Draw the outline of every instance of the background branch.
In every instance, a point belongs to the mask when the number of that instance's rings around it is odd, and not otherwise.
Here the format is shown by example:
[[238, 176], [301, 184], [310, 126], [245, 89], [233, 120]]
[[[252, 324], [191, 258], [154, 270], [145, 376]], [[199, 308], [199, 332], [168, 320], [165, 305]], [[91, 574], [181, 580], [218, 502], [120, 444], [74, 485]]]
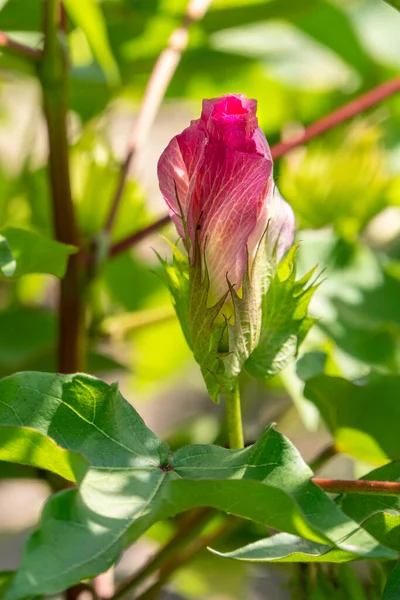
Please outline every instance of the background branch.
[[37, 61], [41, 59], [43, 54], [41, 50], [35, 49], [20, 43], [16, 41], [11, 39], [4, 31], [0, 31], [0, 48], [4, 48], [5, 50], [9, 50], [14, 53], [21, 55], [25, 58], [29, 58], [31, 60]]
[[[127, 155], [121, 168], [117, 187], [105, 227], [106, 232], [111, 232], [115, 220], [132, 160], [137, 149], [145, 140], [154, 121], [168, 86], [176, 70], [183, 52], [187, 48], [190, 27], [192, 23], [201, 19], [209, 7], [211, 0], [189, 0], [186, 13], [180, 26], [169, 37], [166, 47], [159, 56], [155, 64], [149, 79], [138, 114], [134, 124], [129, 142]], [[160, 220], [157, 228], [163, 225], [165, 218]]]
[[[44, 46], [43, 57], [38, 69], [43, 92], [43, 105], [47, 128], [49, 151], [49, 175], [55, 235], [58, 241], [80, 247], [81, 242], [71, 194], [67, 132], [68, 88], [68, 65], [64, 46], [61, 41], [59, 32], [60, 4], [58, 0], [44, 0]], [[58, 372], [69, 373], [84, 370], [85, 358], [85, 333], [83, 295], [83, 262], [81, 252], [70, 257], [65, 277], [60, 283], [59, 311]]]
[[342, 493], [352, 493], [392, 495], [396, 496], [400, 495], [400, 482], [399, 482], [364, 480], [337, 480], [313, 478], [312, 481], [327, 493], [339, 494]]
[[[400, 91], [400, 76], [390, 81], [386, 82], [340, 108], [305, 128], [303, 132], [296, 136], [291, 140], [279, 143], [271, 147], [272, 156], [274, 160], [278, 159], [293, 149], [304, 144], [328, 130], [359, 114], [388, 97]], [[130, 235], [111, 246], [110, 253], [111, 258], [115, 256], [141, 241], [145, 237], [163, 227], [170, 222], [169, 216], [165, 215], [145, 228]]]

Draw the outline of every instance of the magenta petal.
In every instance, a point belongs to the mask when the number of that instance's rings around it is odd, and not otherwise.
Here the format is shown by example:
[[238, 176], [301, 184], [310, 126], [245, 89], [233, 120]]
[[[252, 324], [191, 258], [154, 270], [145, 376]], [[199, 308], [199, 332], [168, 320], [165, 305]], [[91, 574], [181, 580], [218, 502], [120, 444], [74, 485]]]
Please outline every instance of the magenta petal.
[[293, 245], [295, 229], [295, 220], [293, 211], [289, 204], [284, 200], [276, 186], [274, 186], [273, 198], [271, 204], [268, 229], [267, 233], [268, 237], [268, 245], [271, 250], [271, 252], [277, 243], [277, 260], [279, 261], [285, 253]]
[[[212, 295], [216, 298], [221, 297], [227, 288], [227, 277], [232, 285], [238, 290], [241, 286], [242, 277], [247, 265], [246, 246], [250, 235], [256, 226], [263, 204], [272, 171], [272, 163], [261, 156], [235, 152], [227, 152], [225, 160], [221, 163], [218, 158], [219, 149], [210, 147], [207, 151], [204, 163], [211, 166], [203, 178], [202, 195], [207, 199], [204, 203], [200, 221], [200, 244], [205, 247], [206, 262], [211, 284]], [[218, 169], [214, 172], [215, 166], [219, 163]]]
[[184, 230], [181, 218], [177, 194], [186, 220], [188, 216], [190, 199], [196, 180], [196, 174], [201, 164], [204, 151], [205, 135], [198, 127], [196, 120], [192, 125], [173, 138], [160, 157], [158, 164], [158, 177], [161, 192], [168, 207], [170, 215], [176, 226], [180, 236], [184, 238]]

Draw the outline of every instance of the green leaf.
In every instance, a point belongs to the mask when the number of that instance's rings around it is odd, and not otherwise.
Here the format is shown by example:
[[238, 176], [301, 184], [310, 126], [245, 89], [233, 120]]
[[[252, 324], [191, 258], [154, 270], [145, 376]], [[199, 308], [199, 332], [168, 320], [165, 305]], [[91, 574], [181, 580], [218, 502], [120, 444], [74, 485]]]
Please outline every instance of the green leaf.
[[[27, 543], [19, 570], [6, 598], [16, 600], [31, 594], [53, 594], [79, 581], [102, 572], [115, 562], [122, 550], [156, 521], [197, 506], [210, 506], [324, 544], [331, 544], [361, 556], [395, 558], [397, 553], [381, 546], [338, 508], [310, 479], [311, 472], [290, 442], [269, 427], [256, 444], [243, 450], [229, 450], [215, 446], [190, 446], [169, 457], [169, 450], [146, 426], [131, 406], [120, 395], [117, 388], [85, 375], [58, 375], [35, 373], [21, 373], [0, 381], [0, 434], [7, 443], [0, 443], [6, 459], [34, 463], [63, 475], [70, 469], [69, 477], [77, 479], [78, 487], [56, 494], [45, 504], [39, 528]], [[85, 459], [90, 468], [84, 473]]]
[[[24, 373], [0, 381], [0, 412], [1, 432], [20, 427], [20, 440], [14, 443], [26, 444], [26, 456], [29, 443], [24, 427], [34, 428], [36, 444], [40, 436], [49, 438], [60, 447], [60, 452], [80, 452], [92, 467], [84, 476], [80, 473], [80, 490], [69, 490], [55, 496], [45, 506], [39, 531], [31, 537], [27, 545], [21, 567], [9, 592], [9, 597], [20, 598], [32, 593], [50, 593], [64, 589], [73, 583], [107, 569], [116, 559], [124, 546], [124, 537], [132, 521], [144, 519], [155, 496], [167, 473], [158, 468], [168, 459], [167, 448], [146, 427], [130, 405], [122, 399], [115, 385], [109, 386], [89, 376], [62, 376], [34, 373]], [[56, 472], [62, 463], [52, 461], [52, 453], [47, 453], [48, 467]], [[65, 463], [58, 474], [65, 474]], [[31, 452], [37, 447], [31, 443]], [[59, 538], [64, 541], [60, 549]], [[33, 573], [36, 584], [31, 583]]]
[[[78, 249], [37, 235], [27, 230], [11, 228], [2, 228], [0, 231], [1, 238], [6, 239], [13, 255], [16, 266], [12, 275], [14, 277], [19, 277], [26, 274], [37, 273], [43, 273], [53, 275], [59, 278], [64, 276], [69, 255], [76, 253]], [[0, 280], [5, 278], [3, 271], [0, 267]]]
[[0, 234], [0, 273], [5, 277], [10, 277], [14, 274], [16, 267], [16, 262], [6, 238]]
[[109, 44], [106, 23], [101, 9], [96, 0], [86, 0], [84, 11], [79, 0], [65, 0], [65, 7], [69, 15], [76, 25], [80, 27], [84, 33], [96, 59], [101, 66], [108, 81], [112, 85], [118, 84], [120, 79], [117, 65], [114, 58]]
[[394, 8], [400, 11], [400, 0], [385, 0], [386, 3], [390, 5]]
[[0, 572], [0, 598], [2, 598], [4, 594], [9, 587], [15, 574], [15, 572], [11, 571], [3, 571], [5, 572]]
[[230, 552], [222, 552], [211, 550], [216, 554], [222, 557], [234, 559], [249, 562], [325, 562], [339, 563], [353, 560], [359, 558], [357, 554], [353, 554], [324, 544], [320, 544], [288, 534], [280, 533], [247, 545]]
[[34, 430], [27, 428], [9, 426], [2, 429], [0, 435], [1, 441], [0, 456], [0, 460], [16, 463], [27, 466], [32, 466], [50, 471], [59, 475], [68, 481], [77, 482], [82, 478], [87, 469], [87, 464], [83, 457], [78, 454], [62, 448], [56, 444], [53, 440]]
[[261, 379], [268, 379], [278, 373], [295, 359], [300, 345], [316, 320], [308, 316], [308, 306], [317, 286], [310, 284], [310, 280], [316, 269], [310, 271], [301, 279], [296, 281], [296, 255], [298, 246], [294, 245], [278, 266], [277, 272], [262, 299], [262, 323], [259, 343], [246, 362], [246, 368], [253, 375]]
[[382, 600], [398, 600], [400, 592], [400, 561], [395, 567], [390, 574], [388, 579], [383, 593]]
[[380, 464], [390, 458], [395, 459], [400, 457], [400, 439], [398, 433], [398, 421], [400, 417], [400, 405], [398, 400], [400, 396], [400, 376], [373, 374], [368, 381], [362, 384], [356, 384], [342, 378], [319, 375], [308, 380], [303, 394], [316, 405], [335, 440], [335, 445], [338, 450], [349, 454], [366, 462]]

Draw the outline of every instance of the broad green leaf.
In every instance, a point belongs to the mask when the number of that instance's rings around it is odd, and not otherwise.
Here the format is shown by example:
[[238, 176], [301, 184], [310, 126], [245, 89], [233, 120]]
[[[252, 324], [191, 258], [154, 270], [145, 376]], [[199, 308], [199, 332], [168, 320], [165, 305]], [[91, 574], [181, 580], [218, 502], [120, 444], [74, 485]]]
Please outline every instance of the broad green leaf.
[[[63, 376], [28, 373], [7, 378], [0, 382], [0, 423], [9, 427], [1, 428], [0, 434], [10, 428], [20, 427], [20, 444], [24, 443], [25, 426], [34, 429], [37, 435], [46, 436], [65, 450], [81, 453], [92, 467], [81, 480], [80, 490], [69, 490], [53, 497], [45, 506], [40, 530], [28, 541], [21, 567], [9, 593], [9, 597], [20, 598], [32, 593], [50, 593], [64, 589], [80, 579], [103, 571], [114, 562], [124, 546], [124, 536], [132, 522], [144, 517], [167, 473], [159, 469], [168, 459], [167, 448], [147, 429], [138, 415], [121, 397], [115, 385], [109, 386], [89, 376]], [[61, 463], [54, 463], [48, 453], [49, 465], [55, 470]], [[56, 539], [63, 539], [62, 550]], [[37, 585], [32, 584], [32, 572]]]
[[119, 83], [119, 75], [118, 68], [109, 45], [106, 23], [100, 7], [96, 0], [86, 0], [84, 10], [82, 10], [82, 6], [79, 0], [65, 0], [65, 7], [73, 22], [80, 27], [85, 34], [94, 55], [101, 66], [108, 81], [112, 85]]
[[0, 3], [0, 19], [2, 30], [7, 31], [42, 31], [42, 18], [41, 14], [42, 8], [40, 0], [31, 0], [27, 3], [23, 0], [2, 0]]
[[400, 11], [400, 0], [385, 0], [387, 3], [396, 9]]
[[[323, 44], [334, 52], [350, 65], [354, 67], [363, 75], [368, 79], [370, 70], [373, 66], [373, 62], [370, 57], [365, 51], [361, 42], [351, 21], [344, 10], [341, 10], [340, 6], [328, 0], [321, 0], [316, 3], [314, 7], [305, 14], [295, 15], [291, 18], [292, 22], [321, 44]], [[337, 31], [341, 31], [340, 36], [334, 34]]]
[[306, 0], [300, 3], [295, 0], [271, 0], [267, 2], [248, 2], [245, 7], [241, 6], [234, 6], [228, 7], [224, 4], [221, 8], [217, 7], [213, 10], [208, 11], [200, 25], [207, 33], [212, 33], [224, 29], [240, 26], [262, 20], [277, 18], [289, 18], [298, 12], [307, 14], [317, 6], [319, 0]]
[[[0, 235], [7, 240], [16, 264], [12, 277], [19, 277], [26, 274], [35, 273], [46, 273], [61, 278], [64, 276], [69, 255], [74, 254], [78, 249], [37, 235], [27, 230], [11, 228], [1, 228]], [[0, 280], [4, 278], [4, 273], [0, 268]]]
[[[6, 598], [16, 600], [31, 594], [53, 594], [79, 581], [102, 572], [115, 562], [121, 551], [156, 521], [197, 506], [210, 506], [324, 544], [332, 544], [345, 551], [378, 558], [394, 558], [397, 553], [381, 546], [348, 517], [310, 480], [311, 472], [289, 441], [269, 427], [255, 445], [236, 451], [213, 446], [193, 446], [182, 449], [170, 458], [168, 448], [149, 431], [135, 411], [120, 395], [115, 385], [110, 386], [87, 375], [55, 375], [36, 373], [21, 373], [0, 381], [0, 422], [7, 441], [11, 435], [13, 452], [7, 453], [6, 460], [26, 460], [64, 475], [69, 465], [71, 477], [77, 478], [78, 487], [58, 493], [46, 503], [38, 530], [28, 541], [19, 570]], [[84, 458], [90, 468], [83, 474]], [[35, 433], [26, 435], [26, 428]]]
[[6, 238], [0, 234], [0, 274], [6, 277], [10, 277], [14, 274], [16, 267], [16, 262]]
[[328, 562], [344, 562], [353, 560], [359, 558], [357, 554], [353, 554], [330, 546], [309, 541], [289, 534], [281, 533], [272, 536], [247, 545], [230, 552], [221, 552], [213, 550], [214, 553], [220, 556], [248, 562]]
[[3, 597], [3, 595], [9, 587], [15, 574], [15, 572], [11, 571], [2, 571], [4, 572], [0, 572], [0, 597]]
[[315, 269], [311, 270], [301, 280], [296, 280], [296, 261], [297, 245], [294, 245], [278, 266], [276, 274], [272, 279], [262, 300], [262, 322], [260, 340], [246, 363], [247, 370], [253, 375], [262, 379], [268, 379], [278, 373], [296, 358], [300, 345], [316, 320], [308, 316], [308, 307], [311, 299], [316, 289], [315, 285], [309, 284]]
[[27, 466], [32, 466], [54, 472], [69, 481], [76, 482], [81, 479], [87, 468], [87, 462], [77, 453], [66, 450], [57, 445], [52, 439], [30, 428], [25, 428], [9, 426], [2, 429], [0, 435], [1, 442], [0, 455], [0, 460], [16, 463]]
[[400, 592], [400, 563], [398, 563], [390, 574], [388, 579], [383, 593], [382, 600], [398, 600]]
[[400, 376], [373, 374], [367, 382], [362, 384], [356, 384], [342, 378], [319, 375], [308, 380], [304, 392], [305, 396], [316, 405], [335, 440], [335, 445], [338, 450], [370, 463], [381, 464], [390, 458], [395, 459], [400, 457], [400, 439], [398, 433], [398, 421], [400, 417]]

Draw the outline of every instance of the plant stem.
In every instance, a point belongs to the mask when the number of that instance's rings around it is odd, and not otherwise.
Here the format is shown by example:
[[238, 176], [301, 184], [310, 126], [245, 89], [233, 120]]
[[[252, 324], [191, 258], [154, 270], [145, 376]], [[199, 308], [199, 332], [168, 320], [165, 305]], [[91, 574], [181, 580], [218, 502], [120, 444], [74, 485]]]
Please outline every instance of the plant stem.
[[344, 493], [355, 493], [381, 495], [400, 496], [400, 482], [365, 480], [336, 480], [313, 478], [312, 481], [327, 493], [337, 494]]
[[299, 146], [318, 136], [341, 123], [361, 113], [390, 96], [400, 91], [400, 76], [390, 81], [384, 83], [326, 116], [306, 127], [303, 132], [296, 136], [291, 140], [276, 144], [271, 150], [273, 158], [276, 159], [287, 153], [294, 148]]
[[[44, 111], [47, 127], [49, 150], [49, 171], [55, 235], [58, 241], [80, 247], [81, 241], [72, 200], [69, 169], [67, 126], [66, 122], [68, 106], [68, 71], [67, 58], [59, 29], [60, 5], [59, 0], [44, 0], [44, 44], [43, 57], [38, 69], [43, 92]], [[70, 257], [65, 277], [61, 280], [59, 306], [58, 372], [69, 373], [84, 370], [85, 360], [85, 333], [83, 291], [84, 264], [80, 253]]]
[[[304, 144], [328, 130], [359, 114], [390, 96], [400, 91], [400, 76], [377, 87], [326, 116], [305, 128], [303, 132], [291, 140], [286, 142], [281, 142], [271, 147], [272, 159], [280, 158], [294, 148]], [[115, 256], [139, 242], [146, 236], [165, 226], [170, 221], [167, 214], [150, 225], [143, 229], [130, 235], [113, 245], [110, 250], [110, 256]]]
[[109, 256], [112, 258], [118, 255], [122, 252], [138, 243], [146, 237], [151, 234], [157, 231], [161, 228], [170, 223], [170, 219], [169, 215], [165, 215], [165, 216], [161, 218], [142, 229], [115, 243], [110, 249]]
[[42, 55], [42, 51], [25, 45], [13, 40], [4, 32], [0, 30], [0, 48], [3, 48], [30, 60], [35, 62], [41, 59]]
[[244, 447], [244, 442], [242, 422], [239, 384], [236, 381], [235, 388], [231, 391], [226, 393], [226, 410], [228, 434], [229, 446], [232, 449], [239, 449]]
[[212, 0], [189, 0], [185, 15], [180, 26], [174, 30], [168, 40], [166, 48], [160, 54], [154, 66], [145, 90], [138, 114], [133, 127], [125, 160], [121, 167], [119, 180], [116, 191], [107, 220], [105, 227], [106, 232], [111, 232], [121, 200], [129, 169], [136, 151], [146, 138], [153, 123], [170, 82], [180, 61], [183, 52], [187, 46], [189, 37], [188, 32], [192, 23], [201, 19], [207, 10]]
[[333, 442], [327, 446], [311, 461], [309, 465], [310, 469], [314, 472], [316, 471], [326, 464], [329, 460], [335, 456], [338, 452]]

